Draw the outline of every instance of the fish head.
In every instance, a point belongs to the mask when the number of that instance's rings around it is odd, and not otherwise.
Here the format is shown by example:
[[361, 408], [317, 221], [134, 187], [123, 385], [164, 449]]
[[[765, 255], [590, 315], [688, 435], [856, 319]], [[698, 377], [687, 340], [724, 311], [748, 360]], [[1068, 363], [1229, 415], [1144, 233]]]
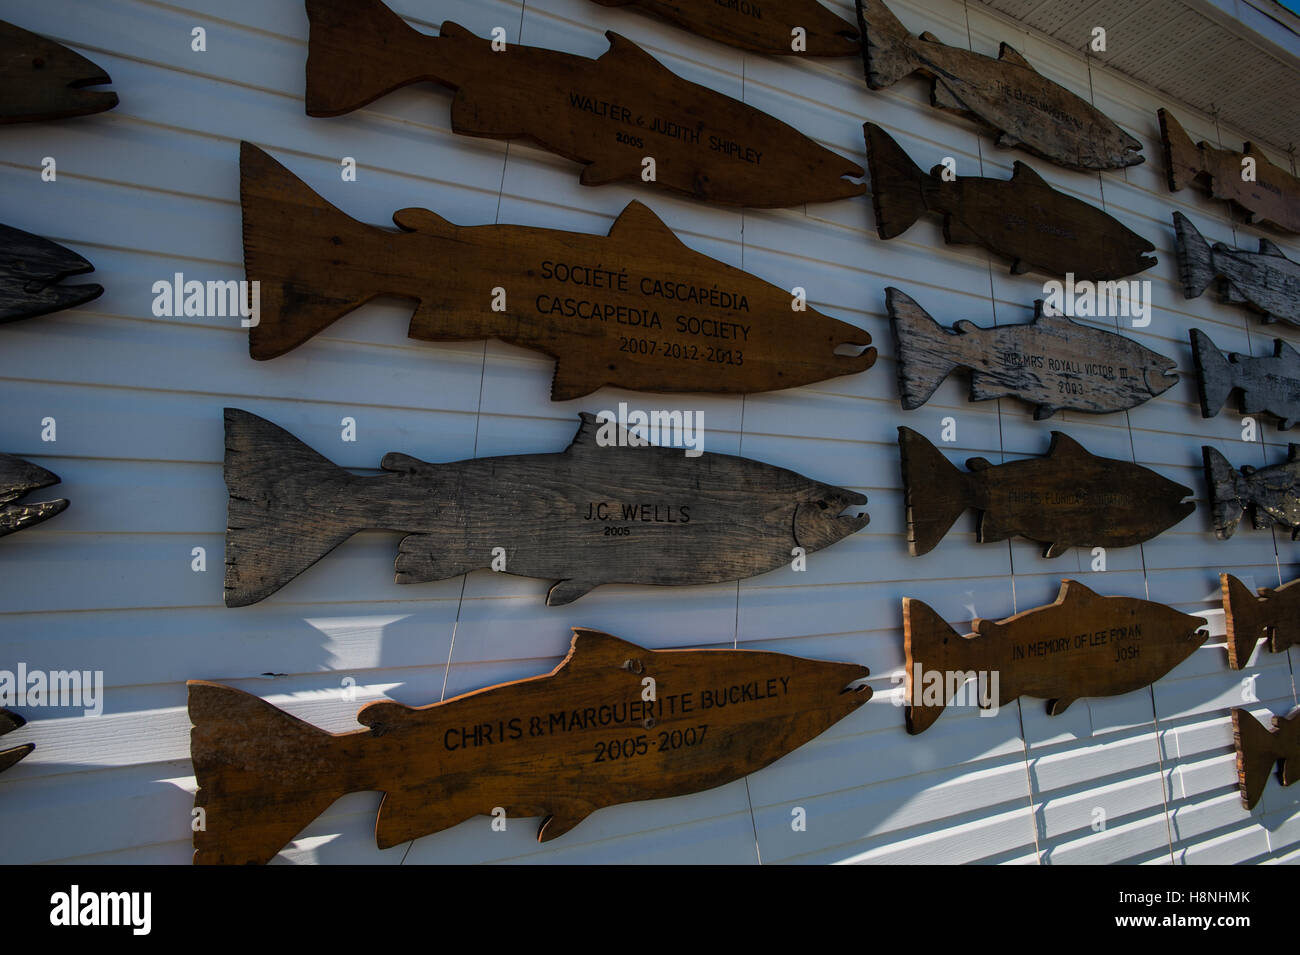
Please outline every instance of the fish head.
[[798, 497], [793, 516], [794, 543], [810, 552], [829, 546], [865, 527], [869, 522], [869, 517], [865, 512], [848, 516], [842, 512], [851, 507], [860, 507], [868, 503], [865, 495], [839, 487], [809, 481], [808, 487]]
[[0, 453], [0, 534], [11, 533], [45, 520], [63, 511], [69, 505], [67, 500], [19, 503], [28, 492], [60, 484], [60, 477], [45, 469], [13, 455]]
[[102, 285], [94, 284], [65, 286], [58, 284], [66, 277], [93, 271], [93, 265], [81, 256], [47, 239], [0, 224], [0, 245], [15, 251], [0, 259], [0, 297], [6, 304], [0, 306], [0, 322], [46, 314], [79, 305], [98, 297], [103, 291]]
[[1161, 646], [1172, 646], [1176, 650], [1174, 666], [1185, 660], [1208, 639], [1209, 632], [1207, 621], [1199, 616], [1189, 615], [1162, 604], [1152, 604], [1148, 609], [1156, 631], [1154, 635], [1144, 635], [1145, 640], [1155, 639]]
[[9, 123], [58, 119], [95, 113], [110, 109], [118, 104], [116, 92], [92, 89], [112, 82], [107, 73], [89, 59], [54, 41], [6, 23], [0, 23], [0, 90], [21, 90], [21, 101], [0, 93], [0, 122]]
[[1110, 151], [1121, 158], [1124, 167], [1142, 164], [1146, 158], [1140, 154], [1144, 145], [1139, 140], [1116, 125], [1112, 124], [1112, 127], [1104, 138], [1109, 140]]
[[1128, 506], [1121, 510], [1129, 510], [1134, 519], [1149, 527], [1157, 527], [1162, 531], [1180, 522], [1195, 510], [1195, 500], [1185, 500], [1193, 495], [1193, 490], [1146, 468], [1142, 468], [1140, 477], [1136, 483], [1137, 490], [1127, 497]]
[[1141, 346], [1139, 353], [1140, 367], [1142, 379], [1148, 391], [1153, 397], [1159, 395], [1173, 386], [1180, 380], [1178, 374], [1170, 374], [1176, 366], [1176, 361]]

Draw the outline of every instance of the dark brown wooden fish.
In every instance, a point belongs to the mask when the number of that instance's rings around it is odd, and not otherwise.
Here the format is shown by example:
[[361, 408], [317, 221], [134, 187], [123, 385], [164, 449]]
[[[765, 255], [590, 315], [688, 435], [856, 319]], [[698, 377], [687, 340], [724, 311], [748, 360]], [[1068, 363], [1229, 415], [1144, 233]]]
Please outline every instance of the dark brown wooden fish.
[[[11, 767], [31, 753], [35, 748], [34, 744], [26, 743], [19, 746], [6, 749], [0, 749], [0, 773]], [[0, 736], [5, 735], [25, 725], [26, 720], [18, 714], [7, 709], [0, 708]]]
[[91, 89], [111, 82], [107, 73], [91, 61], [63, 45], [4, 21], [0, 21], [0, 124], [53, 120], [92, 114], [113, 108], [119, 102], [116, 92]]
[[1211, 496], [1213, 525], [1217, 538], [1225, 540], [1232, 536], [1245, 512], [1250, 511], [1255, 529], [1264, 529], [1278, 525], [1291, 532], [1293, 541], [1300, 536], [1300, 445], [1290, 443], [1287, 461], [1262, 468], [1243, 466], [1238, 472], [1218, 450], [1210, 446], [1203, 446], [1204, 469]]
[[[1162, 108], [1158, 112], [1169, 187], [1174, 193], [1190, 185], [1198, 185], [1215, 198], [1229, 201], [1245, 212], [1247, 222], [1255, 222], [1293, 233], [1300, 233], [1300, 180], [1272, 162], [1260, 151], [1245, 143], [1242, 152], [1220, 149], [1204, 141], [1194, 144], [1186, 132], [1167, 110]], [[1249, 167], [1252, 178], [1243, 175]]]
[[1115, 279], [1153, 267], [1158, 260], [1144, 253], [1154, 251], [1154, 246], [1103, 211], [1052, 188], [1027, 165], [1017, 160], [1010, 181], [961, 175], [947, 181], [938, 165], [927, 175], [882, 128], [868, 122], [864, 126], [878, 234], [885, 240], [902, 234], [927, 212], [942, 214], [945, 240], [951, 244], [977, 244], [1011, 260], [1014, 275], [1033, 270], [1060, 277], [1072, 272], [1076, 279], [1094, 281]]
[[644, 0], [592, 0], [604, 7], [633, 7], [698, 35], [744, 50], [775, 55], [802, 55], [824, 57], [856, 55], [859, 51], [859, 35], [856, 27], [833, 13], [815, 0]]
[[[410, 337], [429, 341], [495, 338], [556, 357], [551, 397], [558, 401], [581, 397], [607, 384], [649, 391], [744, 393], [786, 388], [865, 370], [877, 359], [869, 333], [811, 310], [793, 313], [791, 293], [687, 248], [644, 204], [629, 203], [606, 237], [510, 225], [457, 226], [429, 211], [407, 208], [394, 214], [401, 232], [360, 224], [332, 206], [262, 150], [245, 142], [241, 149], [241, 195], [246, 273], [259, 286], [260, 312], [249, 332], [250, 355], [259, 360], [282, 355], [379, 294], [394, 293], [418, 301], [409, 328]], [[504, 292], [501, 310], [492, 290]]]
[[339, 468], [279, 427], [246, 411], [226, 409], [225, 480], [229, 493], [225, 589], [226, 606], [245, 606], [269, 596], [354, 534], [367, 529], [405, 531], [396, 561], [397, 583], [433, 582], [491, 566], [499, 555], [505, 574], [560, 579], [547, 593], [548, 606], [566, 605], [602, 583], [701, 584], [746, 578], [788, 565], [797, 546], [811, 554], [866, 526], [868, 515], [839, 516], [847, 508], [866, 504], [865, 495], [812, 480], [791, 471], [732, 455], [643, 445], [643, 437], [621, 431], [616, 424], [584, 413], [573, 443], [561, 453], [490, 457], [447, 463], [427, 463], [397, 452], [384, 455], [381, 476], [361, 477]]
[[861, 46], [868, 85], [874, 90], [888, 87], [914, 72], [932, 79], [931, 105], [966, 116], [996, 133], [998, 147], [1017, 147], [1075, 171], [1122, 168], [1143, 162], [1140, 141], [1128, 134], [1093, 105], [1037, 72], [1020, 53], [1003, 41], [996, 59], [963, 47], [948, 46], [927, 31], [914, 38], [881, 0], [857, 0], [858, 20], [865, 38]]
[[1191, 329], [1190, 339], [1198, 375], [1198, 388], [1202, 417], [1209, 418], [1216, 416], [1234, 391], [1239, 391], [1239, 411], [1245, 415], [1268, 414], [1278, 418], [1278, 430], [1289, 430], [1300, 417], [1300, 353], [1281, 339], [1275, 339], [1273, 356], [1255, 357], [1233, 353], [1226, 355], [1217, 348], [1207, 334], [1198, 329]]
[[1259, 239], [1259, 251], [1252, 253], [1220, 243], [1210, 246], [1201, 234], [1181, 212], [1173, 214], [1176, 232], [1178, 265], [1185, 298], [1197, 298], [1216, 278], [1220, 280], [1220, 299], [1226, 303], [1240, 304], [1262, 316], [1265, 324], [1281, 320], [1300, 328], [1300, 264], [1286, 257], [1275, 244], [1264, 238]]
[[1236, 577], [1223, 572], [1220, 576], [1226, 623], [1227, 646], [1230, 668], [1239, 670], [1245, 667], [1260, 640], [1267, 639], [1270, 652], [1278, 653], [1300, 644], [1300, 577], [1277, 588], [1260, 588], [1256, 596]]
[[863, 175], [861, 167], [821, 146], [788, 125], [744, 103], [676, 76], [634, 43], [610, 31], [610, 49], [598, 59], [510, 43], [497, 53], [491, 42], [448, 20], [435, 37], [416, 32], [379, 0], [305, 0], [311, 24], [305, 107], [311, 117], [345, 114], [408, 84], [430, 81], [457, 90], [451, 106], [451, 127], [456, 133], [500, 139], [524, 138], [544, 149], [585, 165], [580, 180], [584, 185], [648, 181], [651, 185], [713, 202], [749, 207], [784, 207], [861, 195], [865, 187], [842, 177]]
[[265, 863], [336, 799], [349, 792], [382, 790], [375, 837], [380, 850], [454, 826], [476, 815], [504, 811], [508, 817], [543, 817], [537, 840], [555, 840], [604, 806], [708, 790], [753, 773], [807, 742], [870, 700], [866, 667], [750, 650], [650, 650], [598, 631], [575, 627], [569, 655], [548, 674], [483, 689], [417, 709], [390, 700], [366, 704], [356, 718], [366, 729], [337, 734], [325, 732], [245, 692], [215, 683], [189, 681], [191, 752], [198, 786], [194, 805], [205, 810], [206, 828], [194, 833], [195, 864]]
[[60, 499], [51, 501], [24, 503], [20, 500], [29, 492], [58, 484], [61, 480], [58, 476], [47, 470], [13, 455], [0, 453], [0, 537], [44, 521], [60, 513], [68, 507], [69, 501]]
[[103, 293], [103, 287], [97, 284], [67, 285], [58, 284], [65, 278], [93, 271], [91, 263], [71, 250], [41, 237], [0, 224], [0, 324], [52, 313], [80, 305], [95, 299]]
[[1300, 778], [1300, 711], [1285, 717], [1273, 716], [1272, 723], [1274, 728], [1271, 733], [1247, 710], [1235, 707], [1232, 711], [1239, 788], [1243, 804], [1247, 810], [1253, 809], [1261, 797], [1273, 768], [1277, 764], [1281, 785], [1290, 786]]
[[1047, 456], [994, 465], [982, 456], [966, 460], [970, 473], [962, 473], [925, 437], [909, 428], [898, 428], [910, 552], [915, 557], [933, 550], [965, 509], [980, 510], [977, 537], [979, 543], [997, 542], [1020, 536], [1045, 544], [1044, 557], [1057, 557], [1074, 547], [1125, 547], [1147, 541], [1182, 520], [1196, 508], [1194, 502], [1184, 501], [1193, 491], [1133, 462], [1094, 456], [1066, 434], [1054, 431]]
[[1077, 698], [1120, 695], [1154, 683], [1188, 657], [1208, 639], [1205, 619], [1187, 615], [1161, 604], [1135, 598], [1101, 596], [1075, 580], [1066, 579], [1054, 603], [1028, 610], [1000, 621], [976, 619], [972, 623], [973, 633], [962, 636], [923, 601], [903, 598], [908, 732], [916, 735], [932, 725], [970, 680], [976, 680], [974, 699], [983, 709], [1009, 704], [1022, 695], [1047, 700], [1048, 715], [1059, 715]]

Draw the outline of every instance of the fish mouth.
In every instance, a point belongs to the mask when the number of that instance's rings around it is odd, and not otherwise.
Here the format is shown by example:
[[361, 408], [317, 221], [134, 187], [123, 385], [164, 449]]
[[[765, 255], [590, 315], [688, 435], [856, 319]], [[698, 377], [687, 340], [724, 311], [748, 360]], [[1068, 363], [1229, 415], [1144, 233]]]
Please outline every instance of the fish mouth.
[[833, 344], [833, 357], [842, 370], [843, 374], [862, 372], [872, 367], [878, 358], [878, 350], [870, 345], [870, 336], [864, 331], [857, 337], [866, 341], [849, 338]]
[[808, 501], [801, 502], [796, 506], [793, 517], [793, 533], [795, 544], [810, 550], [817, 550], [833, 544], [867, 526], [870, 517], [865, 513], [854, 515], [843, 515], [843, 511], [850, 507], [861, 507], [867, 503], [867, 496], [841, 488], [824, 486], [820, 496]]
[[116, 107], [119, 102], [118, 94], [110, 90], [97, 90], [88, 88], [106, 85], [112, 82], [108, 74], [104, 71], [90, 64], [94, 70], [90, 75], [70, 82], [65, 90], [61, 91], [61, 98], [67, 103], [64, 108], [81, 113], [102, 112]]
[[1150, 393], [1154, 396], [1162, 393], [1175, 385], [1180, 379], [1178, 375], [1169, 373], [1175, 366], [1177, 362], [1169, 361], [1147, 369], [1145, 373], [1145, 382]]
[[52, 472], [12, 455], [0, 454], [0, 531], [0, 535], [12, 533], [53, 517], [67, 508], [69, 501], [62, 499], [34, 502], [21, 502], [23, 497], [33, 491], [59, 484], [61, 479]]
[[1144, 146], [1140, 141], [1128, 134], [1124, 134], [1121, 144], [1121, 160], [1124, 167], [1145, 163], [1145, 157], [1139, 153]]
[[[94, 266], [85, 258], [49, 240], [5, 226], [0, 226], [0, 241], [23, 249], [22, 253], [0, 264], [0, 291], [8, 291], [9, 304], [0, 308], [0, 322], [46, 314], [83, 304], [102, 295], [103, 287], [98, 284], [62, 285], [64, 279], [94, 271]], [[22, 296], [12, 295], [21, 289]]]

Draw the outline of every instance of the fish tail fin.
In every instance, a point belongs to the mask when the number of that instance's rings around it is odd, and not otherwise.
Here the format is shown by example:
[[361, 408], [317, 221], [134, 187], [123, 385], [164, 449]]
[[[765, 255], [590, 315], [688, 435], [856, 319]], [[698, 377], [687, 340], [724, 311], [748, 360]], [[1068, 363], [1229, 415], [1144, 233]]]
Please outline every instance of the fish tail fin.
[[1222, 601], [1225, 612], [1226, 640], [1230, 667], [1236, 671], [1245, 667], [1259, 640], [1264, 635], [1260, 612], [1264, 599], [1255, 594], [1233, 575], [1222, 573], [1221, 578]]
[[1198, 329], [1192, 329], [1189, 334], [1190, 340], [1199, 370], [1198, 387], [1202, 417], [1209, 418], [1216, 416], [1223, 407], [1236, 385], [1232, 363], [1214, 344], [1208, 335]]
[[1158, 115], [1169, 187], [1171, 191], [1177, 192], [1191, 184], [1193, 179], [1199, 174], [1201, 162], [1200, 150], [1183, 128], [1165, 109], [1160, 108]]
[[1247, 810], [1253, 809], [1260, 799], [1278, 757], [1273, 734], [1248, 711], [1240, 708], [1233, 708], [1232, 713], [1233, 730], [1239, 788], [1243, 804]]
[[926, 191], [927, 175], [889, 134], [873, 123], [864, 123], [864, 133], [867, 147], [873, 205], [879, 235], [884, 240], [900, 235], [913, 225], [927, 210]]
[[892, 85], [916, 70], [920, 65], [911, 37], [906, 28], [881, 0], [857, 0], [857, 14], [860, 32], [864, 39], [861, 45], [866, 81], [871, 89], [881, 89]]
[[188, 682], [188, 708], [191, 724], [191, 753], [197, 785], [193, 839], [195, 864], [265, 864], [344, 792], [336, 774], [341, 758], [339, 738], [291, 715], [251, 694], [221, 684], [192, 680]]
[[906, 666], [906, 720], [908, 732], [914, 735], [922, 732], [937, 720], [950, 701], [949, 689], [956, 689], [957, 679], [949, 676], [969, 671], [972, 658], [970, 641], [953, 629], [943, 617], [922, 601], [912, 598], [903, 598], [903, 610]]
[[895, 338], [901, 401], [903, 409], [912, 410], [923, 406], [949, 374], [962, 363], [952, 356], [954, 335], [947, 331], [913, 299], [898, 289], [891, 287], [886, 289], [886, 301]]
[[329, 505], [332, 497], [341, 500], [353, 496], [350, 486], [359, 480], [271, 422], [240, 409], [226, 408], [224, 478], [229, 493], [225, 564], [225, 604], [229, 607], [247, 606], [269, 596], [359, 530], [350, 519], [332, 516], [338, 508]]
[[899, 440], [910, 553], [915, 557], [927, 553], [937, 545], [961, 514], [973, 504], [969, 479], [921, 434], [906, 427], [899, 427]]
[[1214, 532], [1219, 539], [1226, 540], [1232, 536], [1244, 514], [1248, 491], [1243, 485], [1239, 474], [1222, 454], [1213, 447], [1203, 446], [1204, 469], [1210, 487]]
[[1176, 247], [1179, 272], [1185, 298], [1190, 299], [1200, 296], [1217, 276], [1213, 261], [1213, 251], [1202, 235], [1181, 212], [1174, 212], [1174, 221], [1178, 241]]

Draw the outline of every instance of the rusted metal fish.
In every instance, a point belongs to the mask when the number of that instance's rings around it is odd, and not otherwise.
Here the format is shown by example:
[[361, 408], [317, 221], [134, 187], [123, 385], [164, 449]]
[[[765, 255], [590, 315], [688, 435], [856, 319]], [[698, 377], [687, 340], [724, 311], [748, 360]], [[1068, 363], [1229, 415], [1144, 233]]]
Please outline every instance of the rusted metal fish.
[[1260, 640], [1267, 640], [1270, 652], [1278, 653], [1300, 644], [1300, 577], [1277, 588], [1260, 588], [1256, 595], [1233, 575], [1224, 573], [1220, 575], [1223, 606], [1225, 613], [1227, 645], [1230, 667], [1237, 670], [1245, 667]]
[[1198, 374], [1198, 388], [1202, 417], [1207, 418], [1216, 417], [1234, 390], [1240, 393], [1239, 410], [1244, 415], [1267, 414], [1277, 417], [1279, 430], [1289, 430], [1300, 417], [1300, 353], [1282, 339], [1275, 339], [1273, 356], [1255, 357], [1233, 353], [1226, 355], [1218, 349], [1207, 334], [1198, 329], [1192, 329], [1189, 334]]
[[1276, 764], [1281, 785], [1290, 786], [1300, 778], [1300, 710], [1286, 717], [1273, 716], [1272, 723], [1274, 728], [1271, 733], [1247, 710], [1235, 707], [1232, 712], [1239, 789], [1243, 804], [1247, 810], [1253, 809], [1260, 799]]
[[1287, 461], [1262, 468], [1243, 466], [1238, 472], [1218, 450], [1210, 446], [1203, 446], [1204, 469], [1211, 494], [1213, 523], [1216, 537], [1226, 540], [1232, 536], [1245, 512], [1250, 511], [1255, 529], [1263, 529], [1278, 525], [1290, 531], [1293, 540], [1300, 538], [1300, 445], [1290, 443]]
[[63, 45], [4, 21], [0, 21], [0, 124], [53, 120], [92, 114], [111, 109], [119, 103], [116, 92], [88, 88], [111, 83], [108, 74], [94, 63]]
[[1300, 327], [1300, 264], [1288, 258], [1275, 244], [1264, 238], [1259, 239], [1259, 251], [1254, 253], [1234, 248], [1220, 242], [1210, 246], [1201, 234], [1181, 212], [1174, 212], [1173, 217], [1176, 231], [1178, 264], [1185, 298], [1198, 298], [1215, 279], [1220, 279], [1220, 297], [1223, 302], [1242, 305], [1261, 315], [1266, 323], [1281, 321]]

